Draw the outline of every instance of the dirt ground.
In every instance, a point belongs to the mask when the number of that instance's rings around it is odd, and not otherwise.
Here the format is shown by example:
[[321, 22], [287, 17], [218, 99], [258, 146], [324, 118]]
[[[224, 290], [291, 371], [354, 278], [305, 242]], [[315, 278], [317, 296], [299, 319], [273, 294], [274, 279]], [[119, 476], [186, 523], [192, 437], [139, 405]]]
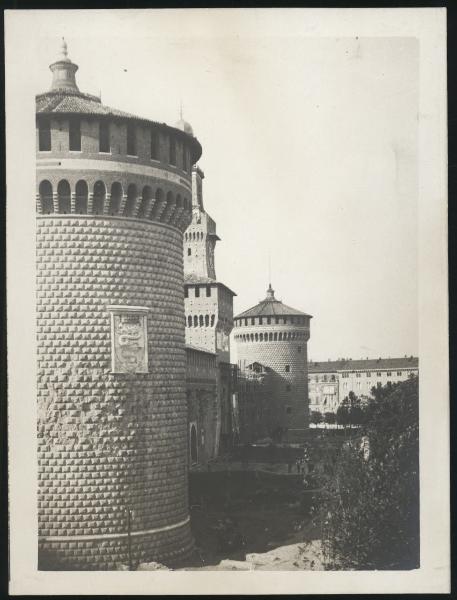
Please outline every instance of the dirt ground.
[[245, 471], [211, 472], [191, 474], [190, 490], [191, 524], [196, 546], [195, 558], [184, 568], [188, 569], [269, 570], [288, 570], [321, 568], [319, 560], [319, 533], [312, 525], [310, 515], [312, 493], [303, 491], [303, 478], [298, 475], [278, 475], [273, 473]]

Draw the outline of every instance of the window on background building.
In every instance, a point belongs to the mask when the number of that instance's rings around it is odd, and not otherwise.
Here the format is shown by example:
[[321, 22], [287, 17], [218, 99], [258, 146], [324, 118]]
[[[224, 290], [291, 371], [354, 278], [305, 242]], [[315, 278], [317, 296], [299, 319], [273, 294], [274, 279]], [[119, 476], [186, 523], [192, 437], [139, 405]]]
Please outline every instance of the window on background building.
[[192, 252], [191, 253], [191, 248], [188, 248], [187, 253], [188, 256], [191, 256]]
[[377, 382], [377, 387], [381, 387], [382, 383], [381, 385], [381, 382]]
[[200, 315], [199, 318], [199, 324], [202, 328], [204, 323], [203, 316], [204, 315]]
[[190, 316], [188, 316], [188, 327], [192, 327], [192, 317]]
[[39, 121], [39, 151], [51, 151], [51, 134], [50, 119], [44, 119]]
[[269, 317], [267, 317], [267, 324], [270, 325], [271, 323], [271, 318]]
[[185, 287], [184, 292], [185, 298], [188, 298], [188, 289], [189, 288]]
[[109, 123], [106, 121], [100, 121], [99, 126], [99, 152], [109, 153], [111, 149], [110, 148], [110, 132]]
[[263, 318], [261, 317], [259, 317], [259, 324], [262, 325], [263, 323]]
[[297, 349], [298, 353], [301, 353], [302, 351], [302, 346], [298, 346]]
[[176, 165], [176, 142], [174, 138], [170, 138], [169, 143], [169, 164], [174, 165]]
[[211, 326], [214, 326], [215, 316], [216, 315], [211, 315]]
[[198, 316], [195, 315], [193, 319], [194, 321], [194, 327], [198, 327]]
[[397, 376], [402, 376], [402, 371], [397, 371]]
[[254, 325], [255, 323], [255, 319], [253, 318], [251, 318], [251, 325]]
[[208, 327], [209, 325], [209, 315], [205, 315], [205, 326]]
[[81, 123], [79, 119], [72, 118], [69, 122], [69, 151], [81, 151]]
[[244, 320], [244, 325], [247, 326], [248, 325], [248, 321], [246, 317]]
[[361, 382], [357, 382], [357, 389], [360, 390], [361, 388]]
[[150, 149], [151, 159], [156, 160], [160, 159], [159, 158], [159, 135], [157, 131], [153, 130], [151, 130], [151, 142]]
[[359, 378], [361, 377], [361, 373], [356, 373], [356, 377]]
[[207, 285], [206, 288], [206, 296], [209, 297], [211, 296], [211, 286]]
[[325, 374], [322, 379], [323, 382], [327, 382], [327, 377]]
[[371, 372], [367, 372], [366, 375], [367, 377], [371, 377]]
[[392, 375], [391, 372], [387, 372], [387, 376], [390, 377]]
[[279, 324], [279, 319], [277, 316], [275, 319], [275, 324]]
[[285, 372], [290, 372], [290, 365], [286, 365], [285, 368]]
[[127, 126], [127, 155], [134, 156], [136, 156], [137, 153], [136, 148], [136, 136], [135, 125], [131, 123], [130, 122]]
[[200, 297], [200, 290], [198, 286], [196, 286], [195, 289], [195, 297]]
[[291, 391], [291, 386], [292, 385], [288, 384], [286, 386], [286, 391], [289, 391], [287, 392]]
[[335, 381], [335, 376], [333, 373], [331, 376], [331, 381]]
[[381, 372], [377, 372], [377, 376], [380, 377], [381, 377], [382, 373]]
[[343, 389], [347, 389], [348, 385], [347, 381], [346, 383], [345, 381], [343, 384]]

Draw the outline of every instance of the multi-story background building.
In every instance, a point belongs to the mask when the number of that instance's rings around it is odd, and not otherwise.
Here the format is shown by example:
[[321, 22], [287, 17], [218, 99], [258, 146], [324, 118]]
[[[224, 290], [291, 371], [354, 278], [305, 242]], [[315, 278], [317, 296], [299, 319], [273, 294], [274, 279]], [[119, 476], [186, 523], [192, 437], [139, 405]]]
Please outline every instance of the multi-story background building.
[[330, 412], [335, 412], [345, 398], [352, 392], [363, 400], [369, 398], [373, 387], [383, 386], [390, 382], [394, 383], [405, 380], [412, 376], [417, 376], [419, 371], [419, 362], [417, 357], [409, 356], [401, 358], [386, 358], [353, 360], [349, 359], [341, 359], [334, 361], [308, 362], [309, 393], [309, 411]]
[[129, 560], [129, 547], [134, 560], [175, 563], [192, 548], [188, 508], [188, 417], [185, 391], [186, 369], [183, 274], [183, 234], [192, 220], [191, 167], [201, 156], [201, 146], [190, 131], [141, 118], [103, 105], [99, 98], [79, 91], [75, 77], [78, 66], [70, 61], [64, 42], [60, 57], [50, 66], [53, 76], [51, 90], [36, 97], [37, 153], [37, 339], [39, 468], [39, 553], [41, 569], [113, 569]]
[[278, 428], [285, 433], [285, 439], [292, 441], [303, 439], [308, 427], [308, 394], [307, 345], [310, 335], [310, 315], [285, 305], [275, 297], [271, 284], [268, 289], [266, 298], [257, 305], [235, 316], [234, 338], [236, 343], [238, 363], [241, 375], [245, 372], [263, 370], [269, 376], [265, 379], [264, 392], [268, 409], [265, 413], [273, 436]]

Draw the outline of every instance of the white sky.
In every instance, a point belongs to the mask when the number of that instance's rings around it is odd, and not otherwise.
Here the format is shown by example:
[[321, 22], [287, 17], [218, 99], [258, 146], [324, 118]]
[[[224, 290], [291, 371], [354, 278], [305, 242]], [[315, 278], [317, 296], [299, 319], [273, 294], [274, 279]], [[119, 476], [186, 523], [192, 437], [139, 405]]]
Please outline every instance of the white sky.
[[272, 284], [279, 299], [312, 315], [309, 358], [401, 356], [418, 353], [417, 316], [417, 148], [419, 47], [415, 38], [343, 38], [313, 37], [313, 24], [305, 11], [296, 11], [296, 18], [285, 21], [277, 11], [257, 11], [217, 11], [109, 11], [74, 12], [34, 11], [28, 20], [32, 42], [37, 41], [30, 76], [37, 94], [48, 89], [52, 77], [48, 66], [57, 56], [60, 35], [67, 39], [70, 58], [80, 66], [76, 79], [82, 92], [102, 93], [102, 103], [172, 125], [178, 117], [181, 98], [185, 116], [204, 148], [199, 165], [205, 171], [204, 205], [216, 222], [220, 238], [215, 261], [218, 278], [236, 292], [235, 314], [263, 299], [268, 283], [268, 257], [271, 253]]

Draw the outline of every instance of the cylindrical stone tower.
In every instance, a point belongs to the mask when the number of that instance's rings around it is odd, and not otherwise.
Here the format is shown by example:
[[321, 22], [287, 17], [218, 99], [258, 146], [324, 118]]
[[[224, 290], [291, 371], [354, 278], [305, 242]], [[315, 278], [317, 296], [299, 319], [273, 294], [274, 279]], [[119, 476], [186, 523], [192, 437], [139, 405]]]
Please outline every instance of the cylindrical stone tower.
[[54, 76], [51, 91], [37, 96], [37, 301], [39, 484], [39, 568], [44, 569], [115, 569], [117, 565], [156, 560], [173, 566], [192, 549], [188, 510], [187, 417], [185, 390], [185, 331], [183, 277], [183, 232], [191, 221], [191, 168], [201, 155], [201, 145], [190, 132], [143, 119], [102, 105], [99, 98], [79, 92], [75, 79], [77, 66], [69, 60], [64, 42], [60, 58], [50, 66]]
[[235, 317], [234, 338], [236, 342], [238, 365], [241, 371], [251, 371], [265, 373], [263, 392], [266, 396], [268, 422], [265, 429], [273, 431], [280, 427], [286, 434], [282, 437], [287, 441], [294, 442], [302, 440], [308, 427], [308, 386], [307, 363], [307, 342], [310, 336], [310, 315], [287, 306], [275, 298], [273, 290], [270, 283], [266, 298], [253, 308], [241, 313]]

